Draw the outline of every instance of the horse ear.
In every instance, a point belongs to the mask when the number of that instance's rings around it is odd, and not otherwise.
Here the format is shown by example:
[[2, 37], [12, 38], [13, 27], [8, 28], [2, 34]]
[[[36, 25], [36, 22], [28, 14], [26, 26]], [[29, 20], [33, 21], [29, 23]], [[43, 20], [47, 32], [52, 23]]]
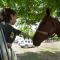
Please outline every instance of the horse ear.
[[49, 16], [50, 16], [50, 11], [48, 6], [46, 9], [46, 15]]

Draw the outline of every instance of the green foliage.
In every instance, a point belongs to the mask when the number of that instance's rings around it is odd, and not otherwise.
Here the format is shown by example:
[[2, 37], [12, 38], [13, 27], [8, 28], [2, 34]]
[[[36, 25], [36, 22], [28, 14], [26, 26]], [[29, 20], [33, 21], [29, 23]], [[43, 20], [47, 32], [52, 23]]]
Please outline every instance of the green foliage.
[[23, 25], [22, 23], [19, 29], [20, 30], [24, 32], [31, 37], [28, 38], [32, 38], [35, 32], [31, 29], [31, 26], [30, 26], [25, 23]]
[[[15, 9], [17, 12], [18, 17], [24, 19], [22, 20], [26, 20], [26, 23], [29, 24], [33, 24], [41, 20], [45, 13], [46, 7], [49, 7], [51, 10], [51, 14], [54, 15], [52, 14], [57, 15], [54, 13], [60, 6], [60, 0], [1, 0], [0, 3], [0, 7], [9, 6], [13, 8], [15, 8]], [[52, 4], [52, 2], [53, 2], [53, 3]]]
[[21, 30], [29, 34], [31, 34], [31, 36], [34, 35], [34, 32], [29, 32], [32, 31], [30, 25], [32, 24], [36, 24], [34, 23], [41, 21], [39, 20], [43, 20], [42, 19], [45, 14], [46, 7], [49, 7], [51, 11], [51, 15], [57, 16], [58, 14], [60, 17], [60, 14], [57, 13], [60, 13], [56, 11], [60, 11], [60, 0], [0, 0], [0, 6], [1, 8], [7, 6], [9, 6], [13, 8], [17, 11], [17, 17], [21, 19], [17, 22], [21, 25], [20, 30]]
[[60, 39], [57, 35], [58, 34], [54, 34], [49, 38], [52, 40], [59, 41]]

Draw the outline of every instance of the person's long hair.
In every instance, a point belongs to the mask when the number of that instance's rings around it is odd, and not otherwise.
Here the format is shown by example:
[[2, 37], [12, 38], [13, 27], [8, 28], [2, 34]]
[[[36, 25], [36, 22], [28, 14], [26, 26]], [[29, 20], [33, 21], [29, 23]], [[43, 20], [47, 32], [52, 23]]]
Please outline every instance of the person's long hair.
[[12, 9], [8, 7], [6, 7], [2, 9], [1, 14], [3, 16], [3, 20], [8, 23], [10, 23], [11, 17], [11, 13], [13, 15], [17, 14], [15, 13], [17, 12]]

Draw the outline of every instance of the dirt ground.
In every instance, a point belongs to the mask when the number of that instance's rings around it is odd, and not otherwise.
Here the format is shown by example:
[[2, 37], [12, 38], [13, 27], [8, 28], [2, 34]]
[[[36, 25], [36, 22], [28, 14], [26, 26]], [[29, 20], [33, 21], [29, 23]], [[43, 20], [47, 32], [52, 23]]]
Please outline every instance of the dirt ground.
[[58, 42], [44, 43], [45, 42], [41, 43], [42, 44], [38, 47], [32, 48], [22, 48], [18, 45], [19, 44], [13, 43], [12, 47], [17, 56], [18, 60], [60, 60], [60, 41]]

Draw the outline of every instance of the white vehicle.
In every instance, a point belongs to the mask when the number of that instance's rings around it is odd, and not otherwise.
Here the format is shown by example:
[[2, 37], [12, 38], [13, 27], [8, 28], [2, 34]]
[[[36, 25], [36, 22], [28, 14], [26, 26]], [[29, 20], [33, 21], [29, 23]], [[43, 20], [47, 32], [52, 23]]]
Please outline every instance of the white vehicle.
[[19, 47], [20, 45], [23, 49], [23, 47], [28, 48], [29, 47], [31, 47], [29, 48], [34, 47], [33, 43], [31, 39], [27, 39], [19, 41]]
[[22, 37], [16, 36], [15, 41], [14, 39], [14, 43], [18, 43], [21, 38]]

